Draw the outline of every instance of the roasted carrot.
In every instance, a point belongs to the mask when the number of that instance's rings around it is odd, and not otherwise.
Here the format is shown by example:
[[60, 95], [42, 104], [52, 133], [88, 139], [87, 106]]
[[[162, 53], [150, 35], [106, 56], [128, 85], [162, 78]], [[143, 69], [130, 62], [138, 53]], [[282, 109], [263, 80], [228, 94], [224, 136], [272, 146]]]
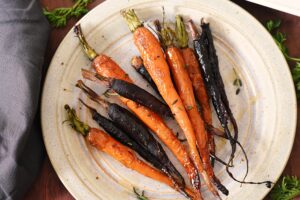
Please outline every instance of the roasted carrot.
[[[202, 76], [200, 71], [198, 62], [193, 50], [190, 48], [183, 48], [181, 51], [184, 59], [185, 65], [192, 83], [194, 89], [195, 95], [200, 104], [200, 106], [204, 120], [208, 125], [212, 125], [212, 118], [210, 105], [208, 96], [206, 92]], [[210, 153], [214, 155], [215, 153], [215, 144], [213, 135], [208, 131], [208, 141], [209, 149]]]
[[190, 154], [193, 161], [198, 171], [202, 174], [205, 181], [207, 185], [210, 190], [214, 195], [218, 196], [218, 192], [216, 190], [213, 186], [211, 181], [204, 170], [203, 164], [199, 155], [197, 147], [197, 142], [194, 130], [191, 122], [186, 111], [182, 101], [179, 96], [173, 84], [170, 73], [168, 65], [164, 57], [164, 54], [161, 48], [160, 44], [154, 35], [146, 28], [141, 23], [133, 10], [122, 11], [122, 14], [126, 21], [130, 29], [133, 33], [134, 42], [139, 51], [144, 62], [145, 66], [151, 77], [155, 83], [161, 95], [172, 111], [177, 122], [183, 131], [187, 140], [190, 150]]
[[[195, 167], [189, 156], [188, 152], [171, 130], [158, 115], [149, 109], [145, 107], [140, 105], [133, 101], [122, 97], [118, 97], [139, 119], [143, 121], [148, 128], [168, 147], [179, 161], [184, 168], [188, 175], [192, 184], [195, 193], [198, 199], [202, 199], [200, 192], [200, 180], [198, 172]], [[110, 58], [104, 55], [98, 55], [101, 57], [99, 59], [95, 59], [97, 54], [95, 52], [86, 42], [82, 33], [79, 25], [77, 25], [74, 30], [78, 36], [87, 56], [93, 61], [92, 65], [99, 74], [99, 75], [108, 77], [121, 79], [127, 81], [131, 83], [133, 82], [119, 66]], [[106, 62], [101, 62], [102, 64], [97, 63], [101, 58], [105, 58]], [[92, 81], [102, 82], [94, 78], [90, 77]], [[203, 174], [205, 178], [208, 175]]]
[[195, 93], [195, 95], [201, 106], [202, 111], [204, 120], [209, 124], [212, 124], [212, 118], [211, 109], [209, 104], [209, 100], [205, 87], [202, 76], [200, 70], [199, 64], [192, 48], [183, 48], [181, 51], [184, 59], [186, 68], [193, 85]]
[[[159, 171], [140, 160], [132, 150], [115, 140], [110, 136], [103, 131], [95, 128], [91, 128], [86, 124], [80, 121], [76, 114], [75, 110], [70, 108], [71, 107], [65, 104], [65, 108], [67, 112], [68, 118], [67, 120], [71, 123], [71, 127], [84, 136], [91, 145], [95, 147], [99, 150], [104, 152], [108, 154], [128, 168], [134, 170], [147, 177], [151, 178], [167, 185], [173, 188], [178, 191], [178, 188], [174, 187], [173, 182], [166, 176]], [[188, 193], [190, 198], [194, 200], [194, 194], [189, 188], [185, 188], [185, 192]]]
[[[227, 196], [228, 191], [220, 182], [215, 176], [213, 169], [210, 162], [210, 157], [208, 147], [208, 140], [207, 133], [205, 127], [205, 123], [200, 114], [198, 110], [193, 90], [192, 82], [189, 77], [181, 51], [181, 49], [184, 49], [188, 47], [188, 35], [185, 29], [183, 21], [180, 16], [176, 16], [176, 30], [174, 35], [172, 29], [168, 27], [162, 27], [160, 35], [162, 36], [161, 39], [162, 46], [165, 47], [165, 52], [177, 91], [185, 107], [186, 111], [193, 126], [196, 137], [197, 142], [197, 146], [204, 166], [204, 168], [211, 180], [218, 188], [222, 188], [221, 192], [224, 192]], [[176, 47], [173, 41], [176, 41], [180, 48]], [[158, 21], [155, 26], [160, 26]]]
[[178, 93], [183, 103], [190, 120], [193, 126], [197, 140], [197, 144], [203, 163], [205, 169], [209, 168], [209, 164], [208, 144], [207, 134], [205, 128], [205, 124], [198, 111], [196, 102], [194, 96], [192, 84], [187, 72], [185, 68], [185, 64], [181, 53], [179, 48], [173, 47], [169, 47], [166, 51], [167, 58], [174, 80]]
[[99, 79], [96, 81], [103, 83], [108, 86], [111, 90], [107, 90], [109, 91], [113, 90], [115, 92], [114, 95], [119, 95], [126, 98], [134, 101], [139, 104], [149, 108], [161, 116], [165, 118], [173, 118], [173, 116], [168, 106], [149, 92], [132, 83], [119, 79], [113, 78], [109, 78], [97, 75], [96, 76], [92, 74], [90, 76], [90, 71], [83, 69], [82, 70], [86, 77], [87, 76], [91, 77], [91, 79]]
[[111, 89], [112, 89], [120, 95], [126, 98], [133, 100], [141, 105], [145, 106], [152, 110], [161, 116], [165, 118], [172, 118], [173, 116], [168, 106], [150, 93], [134, 84], [129, 82], [118, 79], [113, 79], [111, 82]]
[[[87, 86], [80, 80], [79, 80], [76, 85], [78, 87], [89, 97], [107, 110], [108, 115], [116, 126], [128, 134], [128, 136], [144, 149], [149, 154], [155, 157], [161, 164], [164, 168], [157, 166], [159, 169], [163, 169], [164, 172], [171, 177], [178, 186], [181, 189], [185, 187], [185, 183], [183, 178], [177, 170], [169, 159], [167, 155], [161, 145], [153, 136], [139, 119], [129, 111], [115, 103], [111, 103], [101, 98], [97, 93]], [[80, 100], [84, 105], [91, 109], [90, 107], [81, 100]], [[138, 153], [140, 151], [136, 150]]]
[[[136, 152], [143, 158], [150, 163], [155, 167], [163, 172], [170, 178], [174, 180], [174, 184], [177, 184], [171, 175], [169, 171], [164, 165], [164, 163], [163, 163], [149, 152], [145, 148], [140, 145], [134, 140], [125, 132], [115, 125], [114, 122], [106, 118], [100, 114], [92, 107], [83, 102], [81, 99], [79, 99], [83, 105], [85, 105], [89, 110], [92, 115], [93, 120], [97, 122], [97, 124], [105, 130], [108, 134], [121, 143], [126, 146], [127, 146]], [[81, 84], [85, 85], [82, 82], [77, 84], [83, 91], [88, 92], [90, 92], [83, 87], [86, 87], [81, 85]], [[105, 106], [105, 101], [104, 103], [101, 99], [101, 104]], [[124, 123], [128, 123], [128, 121], [124, 121]], [[98, 98], [98, 102], [100, 101]]]
[[[238, 140], [238, 127], [236, 121], [230, 108], [221, 74], [220, 75], [219, 67], [218, 58], [216, 54], [216, 50], [214, 46], [212, 34], [208, 23], [205, 23], [202, 18], [201, 23], [201, 27], [202, 31], [200, 36], [192, 20], [189, 21], [189, 25], [192, 33], [194, 47], [198, 60], [201, 65], [201, 70], [204, 78], [204, 82], [209, 95], [212, 100], [212, 103], [214, 107], [218, 118], [221, 124], [224, 129], [225, 137], [230, 141], [231, 147], [231, 154], [229, 159], [228, 164], [233, 164], [233, 160], [235, 155], [236, 147], [240, 147], [246, 161], [246, 172], [243, 180], [239, 180], [234, 177], [233, 173], [229, 171], [229, 165], [226, 165], [226, 171], [231, 178], [236, 181], [240, 183], [247, 184], [265, 184], [270, 189], [272, 182], [268, 181], [255, 182], [251, 181], [244, 181], [248, 174], [249, 161], [246, 153], [242, 145]], [[233, 136], [229, 128], [230, 123], [233, 128]]]
[[[120, 96], [119, 98], [131, 111], [135, 113], [137, 117], [143, 121], [152, 132], [156, 134], [159, 138], [172, 152], [180, 162], [185, 169], [194, 188], [198, 191], [200, 190], [200, 180], [197, 171], [194, 166], [189, 157], [189, 154], [179, 140], [167, 126], [159, 116], [149, 109], [145, 107], [140, 105], [133, 101]], [[83, 77], [88, 79], [99, 83], [98, 79], [93, 78], [97, 75], [95, 74], [92, 76], [90, 75], [94, 73], [84, 70], [82, 72]], [[110, 77], [116, 76], [112, 70]], [[198, 195], [200, 200], [202, 198], [199, 192]], [[106, 66], [102, 65], [101, 68], [106, 68]]]
[[[176, 20], [175, 32], [178, 45], [181, 49], [182, 54], [185, 64], [185, 68], [186, 68], [193, 85], [195, 95], [200, 104], [201, 111], [203, 118], [205, 122], [208, 126], [212, 126], [212, 118], [209, 100], [205, 87], [201, 73], [199, 63], [194, 53], [193, 49], [188, 47], [188, 40], [189, 40], [183, 20], [181, 16], [177, 15]], [[213, 135], [207, 130], [208, 147], [210, 154], [215, 155], [215, 144]], [[211, 157], [212, 165], [214, 164], [214, 159]]]

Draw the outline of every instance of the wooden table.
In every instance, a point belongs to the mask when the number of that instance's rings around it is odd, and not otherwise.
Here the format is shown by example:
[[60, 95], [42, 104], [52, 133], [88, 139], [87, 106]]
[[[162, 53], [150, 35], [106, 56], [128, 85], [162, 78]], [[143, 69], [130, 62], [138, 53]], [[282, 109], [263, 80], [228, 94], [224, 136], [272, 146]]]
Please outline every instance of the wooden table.
[[[300, 56], [300, 17], [298, 17], [277, 11], [241, 0], [235, 0], [233, 1], [246, 10], [259, 20], [261, 23], [265, 23], [268, 19], [281, 19], [282, 22], [281, 31], [287, 33], [288, 37], [287, 44], [291, 56]], [[74, 199], [60, 181], [52, 167], [48, 157], [46, 157], [43, 164], [40, 174], [31, 188], [28, 192], [25, 197], [26, 200], [38, 199], [49, 200], [69, 200]], [[300, 118], [298, 112], [298, 121], [296, 137], [293, 149], [288, 163], [282, 175], [295, 175], [300, 177]], [[58, 46], [63, 38], [72, 27], [76, 21], [75, 19], [71, 19], [65, 28], [59, 29], [52, 29], [46, 54], [45, 68], [46, 70]], [[42, 6], [51, 9], [59, 7], [72, 5], [72, 0], [67, 0], [63, 1], [57, 0], [40, 0]], [[92, 8], [104, 1], [102, 0], [96, 0], [88, 6]], [[265, 199], [269, 199], [267, 196]]]

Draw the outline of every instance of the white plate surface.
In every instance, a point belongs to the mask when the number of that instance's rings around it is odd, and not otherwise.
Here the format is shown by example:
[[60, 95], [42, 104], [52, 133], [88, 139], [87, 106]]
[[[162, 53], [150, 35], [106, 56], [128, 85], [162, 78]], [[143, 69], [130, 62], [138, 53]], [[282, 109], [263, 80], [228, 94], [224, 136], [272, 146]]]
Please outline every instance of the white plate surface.
[[[162, 8], [164, 5], [168, 20], [173, 20], [176, 14], [180, 14], [197, 22], [203, 17], [210, 23], [214, 38], [222, 74], [232, 110], [237, 120], [239, 128], [239, 140], [243, 145], [248, 155], [250, 163], [250, 170], [247, 180], [252, 181], [270, 180], [275, 182], [280, 175], [288, 159], [294, 140], [296, 121], [296, 104], [294, 88], [288, 67], [283, 57], [270, 36], [260, 24], [250, 15], [234, 4], [228, 1], [213, 0], [165, 1], [144, 1], [140, 0], [128, 1], [111, 0], [101, 4], [87, 14], [80, 22], [88, 42], [99, 52], [109, 55], [142, 87], [153, 92], [131, 67], [130, 62], [131, 56], [139, 54], [132, 41], [132, 35], [120, 14], [120, 9], [134, 8], [141, 19], [147, 20], [157, 18], [161, 18]], [[97, 127], [85, 108], [79, 106], [78, 97], [85, 99], [92, 104], [74, 85], [78, 79], [82, 79], [80, 72], [81, 68], [90, 69], [90, 62], [85, 56], [77, 39], [71, 29], [60, 45], [50, 65], [44, 87], [42, 101], [42, 126], [45, 145], [51, 161], [58, 175], [66, 187], [76, 199], [103, 199], [107, 200], [124, 199], [135, 199], [132, 190], [133, 186], [146, 191], [147, 196], [151, 199], [185, 199], [181, 195], [170, 188], [124, 167], [108, 155], [98, 151], [86, 143], [83, 137], [73, 131], [66, 123], [62, 123], [66, 118], [63, 106], [67, 103], [76, 107], [81, 119], [91, 125]], [[216, 164], [215, 171], [222, 182], [230, 191], [230, 195], [222, 199], [262, 199], [267, 193], [269, 189], [262, 185], [241, 185], [235, 182], [226, 174], [224, 166]], [[245, 171], [245, 163], [238, 148], [233, 171], [240, 179]], [[230, 146], [221, 139], [216, 139], [217, 145], [217, 155], [226, 160], [230, 152]], [[233, 84], [235, 77], [233, 70], [234, 67], [241, 78], [243, 85], [239, 95], [235, 95], [236, 88]], [[106, 88], [87, 81], [86, 83], [99, 92], [103, 92]], [[203, 190], [204, 199], [213, 199], [204, 185]], [[185, 173], [171, 154], [170, 156], [183, 175]], [[167, 122], [174, 131], [179, 130], [176, 124], [172, 122]], [[215, 126], [220, 126], [215, 119]], [[99, 112], [104, 113], [99, 107]]]

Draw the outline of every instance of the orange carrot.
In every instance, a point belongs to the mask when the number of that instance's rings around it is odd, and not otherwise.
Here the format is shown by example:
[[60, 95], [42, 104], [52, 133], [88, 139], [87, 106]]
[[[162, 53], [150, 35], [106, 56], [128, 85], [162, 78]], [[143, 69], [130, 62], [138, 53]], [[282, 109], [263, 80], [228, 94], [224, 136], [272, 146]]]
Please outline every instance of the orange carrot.
[[[223, 193], [227, 194], [228, 190], [221, 184], [219, 180], [215, 177], [213, 169], [210, 162], [210, 158], [208, 144], [208, 135], [205, 128], [205, 123], [198, 111], [196, 102], [193, 90], [193, 86], [186, 69], [185, 62], [180, 49], [171, 44], [173, 43], [169, 41], [169, 47], [167, 47], [166, 52], [168, 62], [170, 66], [171, 70], [177, 89], [186, 109], [194, 129], [196, 135], [199, 152], [201, 156], [205, 169], [212, 181]], [[186, 49], [188, 46], [188, 35], [185, 29], [184, 23], [182, 18], [178, 14], [176, 17], [176, 31], [175, 31], [177, 43], [181, 49]], [[162, 34], [163, 42], [170, 39], [163, 36], [167, 34]], [[166, 28], [164, 28], [165, 33], [170, 31]], [[169, 32], [167, 35], [171, 35]], [[168, 46], [166, 44], [163, 46]]]
[[204, 122], [201, 117], [198, 111], [196, 102], [194, 96], [192, 84], [187, 72], [185, 68], [185, 64], [181, 53], [179, 49], [175, 47], [168, 47], [166, 51], [167, 58], [174, 80], [179, 95], [182, 100], [189, 117], [193, 126], [195, 133], [199, 150], [205, 169], [209, 167], [210, 163], [209, 159], [207, 141], [207, 134], [205, 128]]
[[193, 50], [190, 48], [183, 48], [182, 50], [182, 54], [185, 62], [186, 68], [188, 72], [194, 88], [195, 94], [201, 106], [202, 111], [204, 120], [209, 124], [212, 124], [212, 118], [211, 109], [209, 104], [209, 100], [205, 87], [202, 76], [200, 70], [199, 64]]
[[[149, 109], [123, 97], [119, 96], [120, 100], [134, 113], [140, 118], [151, 131], [156, 134], [165, 145], [169, 148], [185, 169], [189, 177], [196, 194], [196, 199], [202, 199], [200, 192], [200, 180], [199, 175], [185, 148], [171, 130], [158, 115]], [[86, 42], [82, 33], [80, 27], [77, 26], [77, 30], [75, 26], [75, 31], [78, 36], [87, 56], [92, 60], [92, 66], [96, 71], [98, 75], [106, 77], [111, 78], [121, 79], [132, 83], [132, 81], [126, 73], [109, 57], [102, 54], [98, 55]], [[83, 76], [93, 81], [97, 81], [96, 80], [83, 71]]]
[[[171, 130], [158, 115], [146, 107], [140, 105], [133, 101], [128, 99], [121, 96], [118, 96], [121, 101], [133, 112], [134, 112], [137, 117], [142, 120], [149, 129], [158, 136], [159, 139], [169, 148], [185, 169], [192, 183], [194, 188], [200, 189], [200, 184], [198, 175], [197, 171], [194, 166], [189, 157], [189, 154], [181, 143]], [[94, 60], [92, 65], [97, 72], [102, 72], [98, 75], [105, 76], [111, 78], [117, 78], [124, 77], [125, 72], [119, 67], [120, 70], [110, 70], [111, 63], [110, 65], [103, 64], [101, 65], [96, 65]], [[94, 79], [95, 75], [91, 75], [91, 73], [83, 69], [83, 77], [96, 82], [96, 79]], [[132, 82], [132, 80], [127, 75], [127, 81]], [[115, 61], [110, 59], [112, 63]], [[121, 73], [121, 69], [123, 72]]]
[[[68, 105], [65, 106], [68, 116], [68, 121], [72, 124], [71, 127], [75, 129], [75, 130], [83, 135], [91, 145], [95, 147], [99, 150], [104, 152], [108, 154], [128, 168], [134, 170], [147, 177], [151, 178], [167, 185], [173, 188], [178, 191], [178, 188], [175, 187], [171, 179], [156, 169], [147, 164], [138, 158], [134, 152], [129, 148], [123, 145], [114, 139], [103, 131], [95, 128], [91, 128], [87, 125], [80, 121], [76, 115], [75, 110], [71, 109]], [[194, 199], [194, 194], [189, 188], [185, 188], [185, 192]]]
[[[172, 180], [162, 173], [156, 169], [147, 164], [138, 158], [132, 150], [115, 140], [107, 134], [100, 130], [95, 128], [91, 128], [87, 139], [91, 145], [104, 152], [108, 154], [128, 168], [136, 171], [145, 176], [165, 184], [178, 191], [178, 188], [174, 187]], [[194, 199], [194, 194], [189, 188], [185, 188], [185, 192]]]
[[[184, 59], [185, 65], [192, 83], [194, 89], [195, 95], [197, 98], [201, 106], [202, 112], [203, 117], [205, 122], [210, 125], [212, 124], [212, 115], [208, 97], [203, 80], [200, 70], [199, 64], [193, 50], [190, 48], [183, 48], [181, 51]], [[215, 145], [214, 138], [212, 134], [208, 133], [208, 142], [209, 152], [213, 154], [215, 154]]]
[[190, 154], [193, 161], [198, 171], [202, 174], [205, 181], [208, 187], [212, 193], [218, 196], [218, 193], [213, 186], [211, 181], [204, 170], [202, 162], [197, 149], [197, 142], [194, 130], [192, 124], [190, 120], [183, 104], [173, 84], [170, 74], [169, 68], [164, 56], [164, 54], [161, 48], [160, 44], [156, 38], [147, 28], [143, 27], [133, 10], [129, 10], [122, 13], [128, 24], [130, 29], [133, 33], [134, 42], [139, 51], [144, 62], [145, 66], [151, 77], [155, 83], [161, 95], [170, 108], [177, 122], [183, 131], [187, 140], [190, 150]]
[[[114, 62], [111, 58], [103, 54], [100, 54], [92, 61], [92, 65], [98, 74], [104, 77], [114, 78], [119, 79], [132, 83], [132, 81], [126, 73], [120, 68], [118, 64]], [[104, 66], [106, 67], [101, 67]]]

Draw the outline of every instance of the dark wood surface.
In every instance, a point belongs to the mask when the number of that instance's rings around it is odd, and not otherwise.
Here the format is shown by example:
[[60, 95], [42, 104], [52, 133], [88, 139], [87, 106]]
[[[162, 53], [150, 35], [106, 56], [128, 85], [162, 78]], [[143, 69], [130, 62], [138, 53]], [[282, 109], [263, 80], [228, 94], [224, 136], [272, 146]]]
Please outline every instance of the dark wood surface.
[[[282, 23], [281, 31], [287, 33], [288, 38], [287, 45], [292, 56], [300, 56], [300, 18], [292, 15], [261, 6], [241, 0], [234, 0], [234, 2], [246, 10], [261, 22], [264, 23], [270, 19], [281, 19]], [[41, 200], [70, 200], [74, 199], [59, 180], [50, 162], [48, 157], [46, 157], [39, 175], [34, 184], [23, 199], [28, 200], [36, 199]], [[52, 57], [63, 38], [72, 27], [77, 20], [77, 19], [70, 20], [65, 28], [57, 29], [52, 29], [49, 39], [45, 62], [45, 69], [48, 67]], [[292, 152], [287, 165], [282, 175], [295, 175], [300, 177], [300, 123], [299, 112], [298, 117], [297, 132]], [[72, 0], [67, 0], [63, 1], [57, 0], [40, 0], [42, 6], [51, 9], [59, 7], [72, 5]], [[88, 6], [92, 8], [104, 1], [102, 0], [96, 0]], [[286, 148], [283, 145], [282, 148]], [[265, 199], [269, 199], [267, 196]]]

